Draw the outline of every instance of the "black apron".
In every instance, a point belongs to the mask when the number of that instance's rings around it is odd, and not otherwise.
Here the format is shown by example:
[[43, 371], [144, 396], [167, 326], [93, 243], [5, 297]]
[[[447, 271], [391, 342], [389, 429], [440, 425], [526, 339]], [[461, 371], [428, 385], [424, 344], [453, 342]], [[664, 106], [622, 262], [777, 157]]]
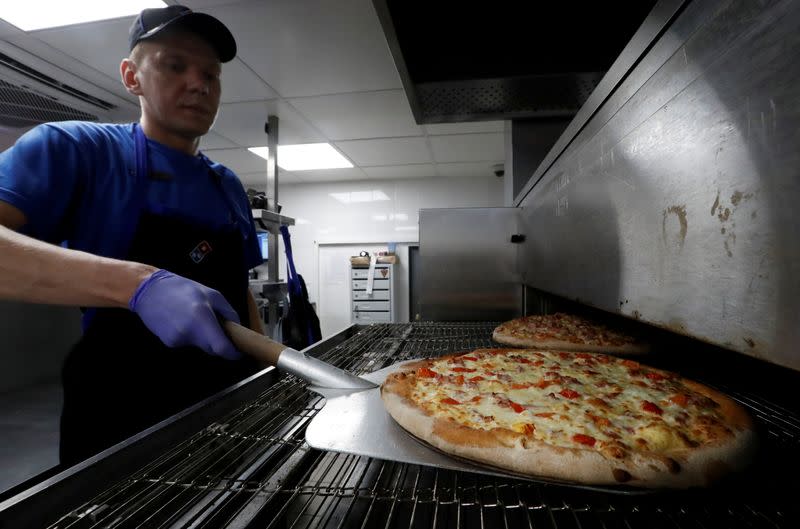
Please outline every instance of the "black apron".
[[[196, 347], [169, 348], [147, 328], [138, 316], [128, 309], [95, 309], [82, 337], [68, 355], [62, 371], [64, 402], [61, 420], [60, 456], [62, 465], [72, 465], [139, 432], [256, 372], [258, 365], [250, 358], [232, 361], [211, 355]], [[188, 278], [219, 291], [237, 312], [243, 325], [250, 326], [247, 296], [248, 281], [241, 233], [232, 212], [224, 229], [212, 230], [181, 219], [155, 214], [142, 207], [132, 222], [127, 260], [149, 264]], [[136, 124], [133, 131], [137, 137], [137, 178], [148, 178], [146, 140]], [[147, 188], [140, 179], [136, 184], [141, 189]], [[210, 178], [218, 178], [209, 168]]]

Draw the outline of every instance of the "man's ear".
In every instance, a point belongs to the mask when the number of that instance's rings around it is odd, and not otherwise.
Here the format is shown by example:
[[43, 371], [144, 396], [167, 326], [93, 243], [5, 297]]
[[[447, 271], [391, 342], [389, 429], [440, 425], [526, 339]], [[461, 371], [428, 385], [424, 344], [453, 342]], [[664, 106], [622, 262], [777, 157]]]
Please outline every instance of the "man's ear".
[[142, 95], [141, 87], [138, 79], [136, 75], [138, 67], [130, 58], [126, 58], [121, 61], [120, 68], [121, 80], [127, 91], [133, 95], [137, 96]]

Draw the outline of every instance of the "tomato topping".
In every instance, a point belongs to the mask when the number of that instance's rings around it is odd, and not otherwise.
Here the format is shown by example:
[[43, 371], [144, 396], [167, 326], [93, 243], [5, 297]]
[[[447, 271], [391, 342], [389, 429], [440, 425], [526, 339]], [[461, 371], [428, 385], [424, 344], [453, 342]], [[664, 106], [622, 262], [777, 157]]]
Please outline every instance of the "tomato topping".
[[420, 367], [422, 368], [417, 369], [416, 374], [418, 377], [429, 378], [433, 378], [439, 375], [438, 374], [438, 373], [430, 369], [425, 367]]
[[591, 447], [596, 443], [596, 439], [590, 436], [582, 434], [576, 434], [571, 438], [574, 442], [586, 445]]
[[477, 396], [476, 396], [471, 399], [469, 399], [473, 402], [481, 402], [479, 401], [483, 398], [479, 395]]
[[475, 357], [469, 356], [466, 356], [460, 357], [465, 360], [475, 361], [479, 360]]
[[532, 361], [525, 358], [519, 357], [513, 359], [516, 360], [514, 361], [525, 364], [529, 364], [533, 362]]
[[543, 412], [541, 413], [536, 413], [535, 416], [539, 417], [548, 418], [552, 418], [554, 414], [555, 413], [549, 412]]
[[448, 398], [441, 399], [441, 401], [440, 402], [444, 404], [457, 405], [461, 404], [460, 402], [454, 399], [447, 397]]
[[661, 373], [653, 372], [649, 372], [644, 376], [647, 378], [651, 380], [656, 381], [662, 380], [666, 378], [665, 376], [660, 374]]
[[543, 360], [535, 360], [534, 362], [533, 360], [533, 365], [537, 367], [544, 365], [545, 361]]
[[454, 378], [454, 383], [458, 385], [463, 385], [465, 382], [464, 376], [463, 375], [459, 375]]
[[610, 420], [604, 417], [598, 416], [591, 413], [587, 412], [587, 416], [592, 420], [592, 422], [599, 426], [610, 426], [611, 423]]
[[509, 400], [508, 403], [509, 407], [513, 410], [518, 413], [523, 413], [521, 412], [525, 411], [525, 407], [518, 404], [512, 400]]
[[596, 358], [598, 362], [602, 363], [603, 364], [607, 364], [612, 362], [612, 358], [608, 356], [601, 355]]
[[632, 369], [635, 369], [641, 366], [639, 363], [635, 361], [626, 359], [621, 362], [621, 364]]
[[688, 404], [688, 396], [684, 394], [677, 394], [672, 396], [671, 396], [669, 400], [674, 403], [682, 407], [686, 407]]
[[559, 352], [559, 357], [562, 359], [567, 359], [571, 357], [572, 355], [569, 353], [563, 352]]
[[577, 392], [573, 390], [565, 388], [560, 391], [559, 394], [568, 399], [574, 399], [580, 396], [581, 395]]
[[581, 359], [593, 359], [593, 355], [586, 353], [578, 353], [574, 355], [576, 356], [574, 357]]
[[642, 402], [642, 410], [659, 415], [660, 415], [664, 412], [660, 407], [653, 403], [646, 400]]
[[451, 370], [455, 372], [460, 372], [471, 373], [476, 371], [476, 369], [467, 368], [463, 367], [455, 367]]
[[511, 385], [511, 389], [526, 389], [532, 386], [530, 385], [532, 384], [524, 383], [512, 383]]
[[475, 376], [468, 379], [472, 382], [477, 382], [485, 380], [485, 378], [481, 376]]
[[534, 425], [529, 423], [525, 423], [523, 427], [523, 433], [526, 435], [531, 435], [534, 433], [535, 427]]
[[542, 379], [533, 384], [536, 387], [540, 389], [544, 389], [548, 387], [550, 385], [554, 384], [554, 381], [550, 381]]

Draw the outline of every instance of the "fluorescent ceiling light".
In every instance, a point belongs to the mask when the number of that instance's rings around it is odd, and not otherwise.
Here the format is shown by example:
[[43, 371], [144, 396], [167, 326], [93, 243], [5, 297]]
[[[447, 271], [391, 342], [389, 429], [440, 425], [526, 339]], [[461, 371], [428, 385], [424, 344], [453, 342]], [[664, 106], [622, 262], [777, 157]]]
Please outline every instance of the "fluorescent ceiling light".
[[[278, 145], [278, 166], [288, 171], [318, 170], [323, 169], [352, 168], [354, 165], [328, 143], [315, 143], [317, 144]], [[254, 147], [247, 150], [263, 158], [268, 160], [268, 147]]]
[[385, 201], [391, 200], [385, 193], [379, 190], [373, 190], [369, 191], [356, 191], [352, 192], [330, 193], [330, 196], [340, 202], [346, 204], [362, 202]]
[[381, 222], [388, 221], [408, 221], [408, 215], [404, 213], [398, 213], [396, 214], [381, 214], [373, 215], [372, 218], [373, 220]]
[[165, 3], [160, 0], [74, 0], [70, 1], [58, 0], [27, 0], [23, 1], [3, 0], [0, 4], [0, 18], [25, 31], [29, 31], [47, 28], [122, 17], [136, 15], [145, 8], [166, 7]]
[[308, 220], [303, 218], [296, 218], [295, 220], [295, 224], [300, 225], [304, 225], [312, 223]]

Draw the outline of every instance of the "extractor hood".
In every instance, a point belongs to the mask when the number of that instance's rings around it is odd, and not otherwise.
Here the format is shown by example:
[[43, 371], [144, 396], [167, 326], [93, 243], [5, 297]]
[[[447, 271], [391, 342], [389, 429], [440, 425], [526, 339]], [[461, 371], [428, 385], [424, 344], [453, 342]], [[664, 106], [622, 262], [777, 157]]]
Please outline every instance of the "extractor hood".
[[424, 2], [409, 0], [372, 0], [378, 15], [416, 120], [418, 124], [505, 119], [535, 119], [566, 118], [574, 116], [656, 4], [656, 0], [644, 0], [633, 2], [518, 2], [509, 0], [475, 3], [451, 2]]

